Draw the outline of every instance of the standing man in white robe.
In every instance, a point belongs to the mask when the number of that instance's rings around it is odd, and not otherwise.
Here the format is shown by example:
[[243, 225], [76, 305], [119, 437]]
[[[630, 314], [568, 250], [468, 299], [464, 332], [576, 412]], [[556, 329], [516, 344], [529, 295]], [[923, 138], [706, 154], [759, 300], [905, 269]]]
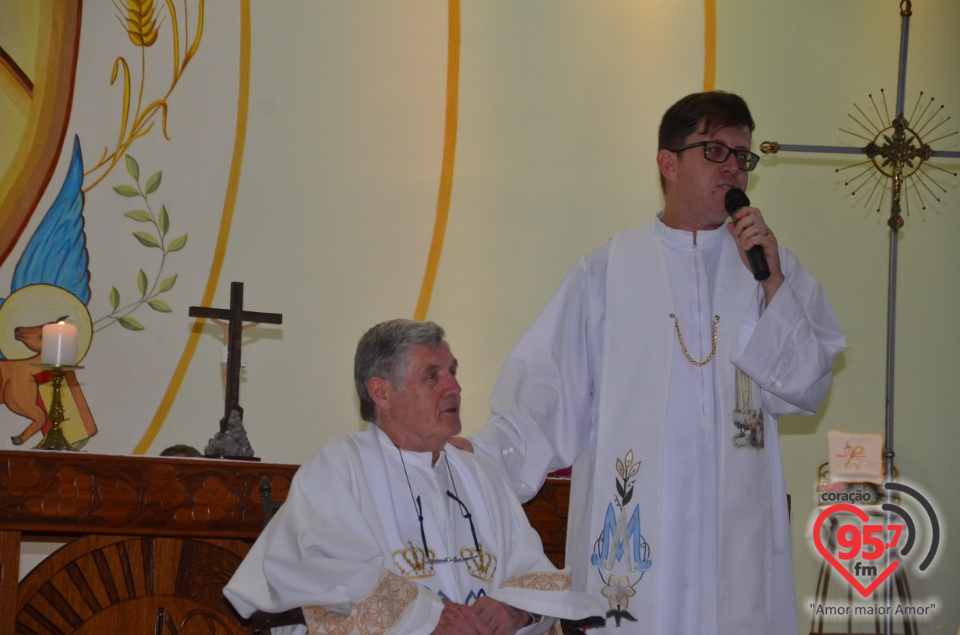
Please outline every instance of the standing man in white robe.
[[366, 430], [326, 443], [295, 475], [286, 501], [255, 544], [223, 592], [244, 618], [258, 611], [278, 613], [302, 606], [306, 625], [294, 626], [293, 632], [488, 635], [537, 634], [550, 629], [558, 618], [577, 620], [603, 614], [604, 605], [589, 595], [569, 591], [569, 575], [556, 569], [545, 556], [541, 542], [503, 478], [483, 460], [446, 445], [460, 430], [460, 386], [456, 378], [458, 363], [444, 338], [444, 330], [430, 322], [394, 320], [374, 326], [360, 339], [355, 360], [355, 378], [363, 418], [373, 424]]
[[[724, 200], [729, 189], [744, 189], [759, 157], [750, 151], [754, 121], [744, 100], [727, 92], [687, 95], [668, 110], [661, 121], [657, 159], [666, 203], [652, 224], [624, 232], [580, 260], [506, 362], [491, 399], [492, 415], [486, 426], [458, 446], [473, 449], [499, 466], [522, 501], [533, 497], [550, 471], [573, 465], [566, 562], [571, 569], [574, 589], [588, 592], [608, 602], [606, 629], [612, 632], [667, 635], [796, 634], [798, 629], [787, 502], [777, 432], [777, 416], [814, 413], [828, 389], [834, 358], [845, 346], [844, 335], [818, 282], [776, 238], [760, 210], [747, 204], [730, 224]], [[761, 247], [771, 274], [759, 283], [752, 274], [745, 252]]]

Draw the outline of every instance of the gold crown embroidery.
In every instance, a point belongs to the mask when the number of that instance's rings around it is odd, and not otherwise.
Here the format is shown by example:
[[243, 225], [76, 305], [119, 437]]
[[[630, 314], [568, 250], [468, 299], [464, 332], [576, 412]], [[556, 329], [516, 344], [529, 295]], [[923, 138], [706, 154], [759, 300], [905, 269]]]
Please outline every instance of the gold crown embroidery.
[[480, 550], [465, 547], [460, 550], [459, 555], [466, 560], [466, 564], [469, 574], [473, 577], [491, 583], [494, 578], [497, 566], [497, 557], [483, 551], [481, 542]]
[[397, 570], [404, 578], [411, 579], [426, 578], [435, 575], [433, 564], [428, 561], [433, 559], [434, 555], [432, 550], [426, 551], [420, 547], [414, 547], [413, 543], [408, 540], [407, 547], [401, 550], [394, 551], [392, 555], [395, 566]]

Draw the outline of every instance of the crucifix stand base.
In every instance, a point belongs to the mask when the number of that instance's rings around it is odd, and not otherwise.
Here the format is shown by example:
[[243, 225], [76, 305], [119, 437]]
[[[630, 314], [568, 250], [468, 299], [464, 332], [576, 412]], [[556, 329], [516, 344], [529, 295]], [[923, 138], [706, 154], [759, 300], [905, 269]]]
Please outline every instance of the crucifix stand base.
[[248, 439], [243, 423], [242, 410], [231, 410], [229, 417], [221, 421], [221, 431], [215, 434], [203, 451], [206, 457], [236, 460], [259, 461], [260, 459], [254, 456], [254, 451]]

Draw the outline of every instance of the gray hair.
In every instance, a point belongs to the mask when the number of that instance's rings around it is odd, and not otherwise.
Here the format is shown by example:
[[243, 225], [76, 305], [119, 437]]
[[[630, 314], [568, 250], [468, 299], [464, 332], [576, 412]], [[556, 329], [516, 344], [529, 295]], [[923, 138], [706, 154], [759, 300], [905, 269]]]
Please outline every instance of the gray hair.
[[390, 381], [396, 387], [402, 384], [406, 369], [406, 356], [409, 349], [416, 346], [425, 346], [436, 349], [443, 340], [445, 333], [440, 326], [432, 322], [421, 322], [404, 319], [395, 319], [378, 324], [367, 331], [360, 339], [355, 355], [354, 376], [360, 403], [360, 413], [363, 420], [370, 422], [375, 422], [376, 407], [367, 389], [368, 382], [376, 376]]

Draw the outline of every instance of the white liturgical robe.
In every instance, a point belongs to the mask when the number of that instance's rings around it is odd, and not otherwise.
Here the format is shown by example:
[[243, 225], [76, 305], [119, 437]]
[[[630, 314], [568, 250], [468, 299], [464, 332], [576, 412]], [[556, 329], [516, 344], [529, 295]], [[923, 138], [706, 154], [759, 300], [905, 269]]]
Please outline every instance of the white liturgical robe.
[[767, 307], [760, 286], [742, 261], [727, 227], [693, 233], [670, 229], [658, 221], [623, 233], [581, 259], [508, 358], [491, 399], [492, 415], [487, 425], [470, 438], [477, 452], [499, 466], [522, 501], [535, 494], [549, 471], [573, 465], [566, 561], [575, 588], [608, 601], [607, 631], [625, 633], [671, 635], [796, 634], [798, 628], [787, 502], [777, 431], [778, 415], [814, 413], [828, 389], [834, 357], [844, 348], [844, 336], [820, 285], [787, 249], [779, 248], [785, 281]]
[[[519, 503], [496, 470], [479, 458], [448, 446], [434, 465], [431, 454], [402, 451], [373, 424], [368, 429], [325, 444], [295, 475], [286, 501], [264, 531], [223, 592], [243, 617], [259, 610], [272, 613], [303, 606], [310, 632], [428, 634], [437, 626], [445, 599], [470, 605], [483, 594], [534, 614], [577, 620], [604, 612], [605, 606], [590, 596], [570, 591], [569, 574], [556, 569], [545, 556], [539, 536], [529, 524]], [[549, 628], [552, 620], [548, 619], [520, 631], [533, 634]], [[435, 559], [473, 558], [454, 562], [428, 562]], [[462, 507], [448, 492], [464, 503]]]

